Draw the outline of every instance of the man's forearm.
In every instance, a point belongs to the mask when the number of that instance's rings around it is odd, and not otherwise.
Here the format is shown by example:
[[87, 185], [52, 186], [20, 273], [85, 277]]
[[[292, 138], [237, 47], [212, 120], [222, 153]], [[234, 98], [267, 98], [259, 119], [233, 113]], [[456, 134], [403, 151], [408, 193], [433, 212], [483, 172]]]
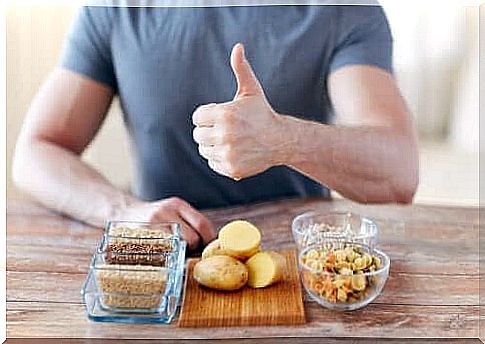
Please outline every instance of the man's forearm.
[[13, 172], [16, 185], [30, 194], [41, 203], [50, 208], [73, 217], [94, 226], [102, 227], [107, 219], [115, 218], [120, 211], [130, 205], [141, 201], [117, 189], [95, 170], [82, 161], [79, 156], [54, 144], [43, 141], [37, 141], [30, 143], [22, 143], [16, 148], [23, 151], [16, 155]]
[[282, 141], [278, 155], [280, 164], [288, 165], [347, 197], [360, 202], [411, 202], [417, 185], [417, 155], [415, 142], [404, 135], [400, 135], [389, 128], [381, 127], [345, 127], [331, 126], [287, 116], [281, 116], [281, 126], [286, 138]]

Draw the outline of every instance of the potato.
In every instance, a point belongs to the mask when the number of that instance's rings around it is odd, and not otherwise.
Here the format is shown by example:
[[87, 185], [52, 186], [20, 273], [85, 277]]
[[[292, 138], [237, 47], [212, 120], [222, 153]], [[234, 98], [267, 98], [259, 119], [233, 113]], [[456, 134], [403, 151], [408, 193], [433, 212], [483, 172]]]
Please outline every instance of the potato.
[[260, 251], [260, 245], [255, 250], [241, 254], [237, 254], [234, 252], [228, 251], [222, 248], [218, 238], [210, 243], [206, 246], [202, 253], [202, 259], [206, 259], [213, 256], [223, 255], [230, 256], [241, 261], [245, 261], [253, 255]]
[[237, 220], [238, 221], [233, 221], [225, 225], [219, 232], [218, 238], [220, 247], [224, 250], [226, 254], [233, 257], [237, 257], [242, 260], [249, 258], [260, 250], [261, 236], [260, 231], [253, 225], [247, 221]]
[[258, 246], [253, 249], [253, 250], [242, 252], [233, 251], [229, 250], [223, 250], [225, 251], [227, 255], [231, 256], [243, 262], [247, 261], [250, 258], [257, 253], [261, 251], [261, 248], [258, 244]]
[[206, 259], [213, 256], [224, 255], [226, 255], [224, 250], [220, 247], [220, 243], [218, 239], [216, 239], [208, 244], [204, 249], [202, 253], [202, 259]]
[[228, 291], [240, 289], [248, 282], [248, 271], [245, 265], [233, 257], [216, 255], [199, 261], [194, 267], [193, 274], [194, 279], [200, 284], [209, 288], [219, 290], [226, 290]]
[[265, 252], [260, 252], [251, 257], [246, 263], [249, 273], [248, 286], [255, 288], [261, 288], [266, 287], [281, 280], [286, 269], [286, 258], [277, 252], [269, 251]]

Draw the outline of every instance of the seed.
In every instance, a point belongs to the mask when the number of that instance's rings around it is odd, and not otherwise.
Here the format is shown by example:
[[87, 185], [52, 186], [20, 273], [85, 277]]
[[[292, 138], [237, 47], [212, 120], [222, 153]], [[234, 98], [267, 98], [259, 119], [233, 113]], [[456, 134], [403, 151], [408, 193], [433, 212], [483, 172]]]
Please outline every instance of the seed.
[[172, 234], [161, 230], [141, 227], [134, 228], [126, 227], [113, 227], [108, 230], [107, 241], [103, 250], [107, 252], [106, 259], [109, 264], [138, 264], [162, 266], [167, 266], [167, 257], [164, 253], [172, 252], [174, 249], [173, 238]]

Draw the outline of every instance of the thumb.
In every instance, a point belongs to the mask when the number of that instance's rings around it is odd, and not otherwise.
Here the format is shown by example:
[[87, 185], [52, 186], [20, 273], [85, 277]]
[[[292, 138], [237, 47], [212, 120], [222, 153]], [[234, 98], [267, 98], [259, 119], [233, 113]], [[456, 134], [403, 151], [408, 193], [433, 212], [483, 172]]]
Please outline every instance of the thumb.
[[241, 43], [237, 43], [233, 48], [231, 54], [231, 58], [230, 60], [232, 69], [237, 81], [237, 90], [236, 94], [234, 98], [235, 99], [241, 96], [253, 95], [263, 93], [262, 87], [261, 86], [253, 71], [251, 66], [247, 60], [244, 53], [244, 47]]

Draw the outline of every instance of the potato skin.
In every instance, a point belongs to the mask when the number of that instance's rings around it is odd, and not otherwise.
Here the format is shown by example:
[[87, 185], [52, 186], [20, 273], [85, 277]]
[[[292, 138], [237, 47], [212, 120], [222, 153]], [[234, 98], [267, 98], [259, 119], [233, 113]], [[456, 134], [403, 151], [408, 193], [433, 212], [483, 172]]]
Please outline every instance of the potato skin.
[[275, 274], [272, 279], [269, 285], [279, 282], [284, 276], [284, 274], [286, 270], [286, 258], [279, 253], [275, 251], [269, 251], [268, 253], [272, 258], [275, 264], [276, 268]]
[[202, 253], [202, 259], [206, 259], [213, 256], [222, 255], [227, 255], [223, 249], [221, 248], [220, 243], [218, 239], [216, 239], [208, 244], [204, 249]]
[[212, 289], [230, 291], [240, 289], [247, 283], [248, 277], [248, 271], [245, 265], [236, 259], [228, 256], [221, 256], [217, 255], [201, 260], [194, 266], [193, 273], [193, 277], [199, 284]]
[[222, 247], [220, 240], [216, 239], [210, 243], [206, 246], [202, 253], [202, 259], [206, 259], [213, 256], [219, 256], [223, 255], [232, 257], [243, 262], [250, 258], [252, 256], [260, 251], [260, 247], [258, 247], [254, 250], [247, 252], [233, 252]]

